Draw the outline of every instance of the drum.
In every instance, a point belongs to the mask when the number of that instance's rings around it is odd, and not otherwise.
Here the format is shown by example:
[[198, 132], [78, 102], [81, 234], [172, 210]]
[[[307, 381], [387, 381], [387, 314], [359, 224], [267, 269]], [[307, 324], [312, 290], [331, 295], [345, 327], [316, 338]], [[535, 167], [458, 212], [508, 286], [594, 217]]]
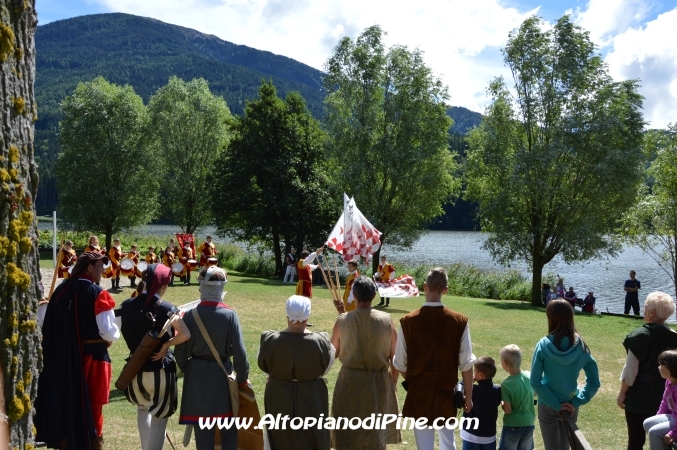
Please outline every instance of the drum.
[[113, 274], [112, 265], [110, 260], [109, 259], [108, 263], [103, 266], [103, 269], [102, 278], [111, 278]]
[[120, 262], [120, 269], [121, 275], [126, 276], [133, 276], [135, 272], [135, 265], [133, 260], [129, 258], [123, 258]]
[[198, 265], [196, 260], [188, 260], [187, 263], [189, 267], [190, 270], [196, 270]]
[[208, 258], [208, 266], [214, 266], [218, 264], [218, 259], [216, 258]]
[[147, 269], [148, 265], [149, 264], [145, 261], [141, 261], [137, 264], [135, 272], [137, 277], [143, 277], [143, 272]]
[[172, 272], [177, 276], [181, 276], [182, 272], [183, 272], [184, 268], [183, 264], [179, 262], [175, 262], [172, 266]]

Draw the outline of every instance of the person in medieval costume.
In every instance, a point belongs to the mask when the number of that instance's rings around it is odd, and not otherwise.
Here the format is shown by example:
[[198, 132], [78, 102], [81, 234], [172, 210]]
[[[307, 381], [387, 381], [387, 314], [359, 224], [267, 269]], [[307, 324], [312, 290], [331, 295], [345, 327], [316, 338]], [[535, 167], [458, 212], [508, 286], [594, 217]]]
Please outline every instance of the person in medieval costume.
[[312, 271], [318, 266], [310, 264], [315, 260], [318, 255], [322, 254], [324, 247], [317, 248], [315, 252], [310, 253], [304, 248], [297, 263], [298, 282], [296, 288], [296, 295], [300, 295], [312, 299]]
[[70, 277], [69, 268], [74, 265], [77, 260], [77, 256], [75, 250], [72, 249], [73, 244], [71, 240], [67, 240], [59, 253], [58, 278], [62, 278], [66, 279]]
[[35, 404], [36, 414], [34, 422], [37, 430], [37, 440], [46, 443], [48, 447], [75, 450], [98, 450], [103, 448], [103, 406], [109, 402], [109, 390], [112, 374], [111, 361], [107, 350], [110, 344], [120, 337], [113, 310], [116, 305], [111, 295], [95, 283], [99, 281], [108, 258], [99, 252], [84, 252], [78, 259], [70, 278], [56, 288], [47, 307], [42, 330], [43, 368], [38, 381], [38, 394]]

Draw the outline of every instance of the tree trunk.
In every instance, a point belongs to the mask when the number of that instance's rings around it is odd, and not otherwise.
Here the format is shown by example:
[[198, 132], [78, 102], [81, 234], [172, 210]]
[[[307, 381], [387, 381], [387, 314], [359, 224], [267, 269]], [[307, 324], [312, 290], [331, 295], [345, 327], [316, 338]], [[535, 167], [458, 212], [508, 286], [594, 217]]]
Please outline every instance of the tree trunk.
[[378, 267], [380, 263], [380, 259], [381, 249], [382, 249], [385, 238], [385, 234], [382, 234], [380, 238], [381, 246], [380, 246], [378, 251], [373, 254], [372, 259], [372, 274], [377, 272], [378, 271]]
[[105, 243], [106, 255], [108, 255], [108, 251], [112, 248], [112, 240], [113, 232], [112, 228], [113, 227], [107, 226], [105, 232]]
[[542, 297], [542, 271], [544, 264], [542, 264], [539, 258], [534, 257], [533, 259], [534, 261], [532, 267], [532, 297], [531, 302], [533, 306], [543, 306]]
[[275, 262], [276, 267], [275, 272], [276, 275], [284, 275], [282, 272], [281, 251], [280, 240], [280, 235], [274, 230], [272, 234], [273, 238], [273, 247]]
[[33, 145], [34, 125], [37, 115], [34, 97], [35, 57], [34, 35], [37, 23], [34, 0], [18, 1], [2, 0], [0, 31], [0, 84], [2, 105], [0, 174], [2, 189], [0, 196], [0, 367], [4, 373], [2, 414], [9, 423], [9, 441], [0, 442], [2, 448], [16, 448], [33, 447], [34, 442], [32, 410], [37, 390], [38, 373], [42, 366], [42, 355], [39, 350], [41, 337], [37, 324], [37, 303], [40, 298], [40, 281], [37, 224], [34, 212], [34, 203], [37, 196], [38, 177]]

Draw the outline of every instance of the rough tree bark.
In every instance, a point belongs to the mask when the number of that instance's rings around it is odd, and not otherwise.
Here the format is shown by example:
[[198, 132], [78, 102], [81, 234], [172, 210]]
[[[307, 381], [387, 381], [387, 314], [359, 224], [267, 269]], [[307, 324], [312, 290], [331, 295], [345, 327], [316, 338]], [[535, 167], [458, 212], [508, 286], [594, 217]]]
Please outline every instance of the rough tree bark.
[[37, 225], [33, 205], [37, 193], [38, 177], [33, 148], [34, 122], [37, 118], [37, 107], [34, 100], [35, 54], [34, 35], [37, 24], [34, 0], [0, 0], [0, 181], [1, 185], [0, 202], [0, 369], [4, 376], [3, 389], [4, 399], [0, 399], [3, 427], [9, 434], [9, 441], [0, 442], [0, 448], [32, 449], [34, 444], [33, 404], [37, 391], [38, 373], [42, 366], [41, 337], [36, 318], [37, 304], [40, 297]]

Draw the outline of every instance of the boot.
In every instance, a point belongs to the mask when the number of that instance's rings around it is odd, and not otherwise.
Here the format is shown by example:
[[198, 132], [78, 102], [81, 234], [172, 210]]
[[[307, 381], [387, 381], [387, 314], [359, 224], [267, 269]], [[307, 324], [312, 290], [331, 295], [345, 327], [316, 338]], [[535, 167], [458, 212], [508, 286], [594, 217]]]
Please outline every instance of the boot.
[[121, 289], [120, 286], [120, 279], [118, 276], [116, 279], [116, 289]]
[[90, 450], [103, 450], [104, 448], [104, 444], [103, 435], [99, 437], [91, 440], [90, 443]]
[[135, 282], [136, 277], [130, 277], [130, 287], [134, 288], [138, 287], [137, 286]]
[[186, 276], [186, 283], [184, 284], [189, 285], [190, 285], [191, 276], [189, 271]]
[[172, 287], [174, 286], [173, 279], [174, 281], [174, 276], [172, 273], [170, 280], [169, 286], [173, 286]]
[[384, 306], [384, 298], [382, 297], [381, 296], [380, 301], [377, 305], [378, 306]]
[[386, 298], [386, 305], [385, 305], [386, 307], [389, 306], [390, 298]]

